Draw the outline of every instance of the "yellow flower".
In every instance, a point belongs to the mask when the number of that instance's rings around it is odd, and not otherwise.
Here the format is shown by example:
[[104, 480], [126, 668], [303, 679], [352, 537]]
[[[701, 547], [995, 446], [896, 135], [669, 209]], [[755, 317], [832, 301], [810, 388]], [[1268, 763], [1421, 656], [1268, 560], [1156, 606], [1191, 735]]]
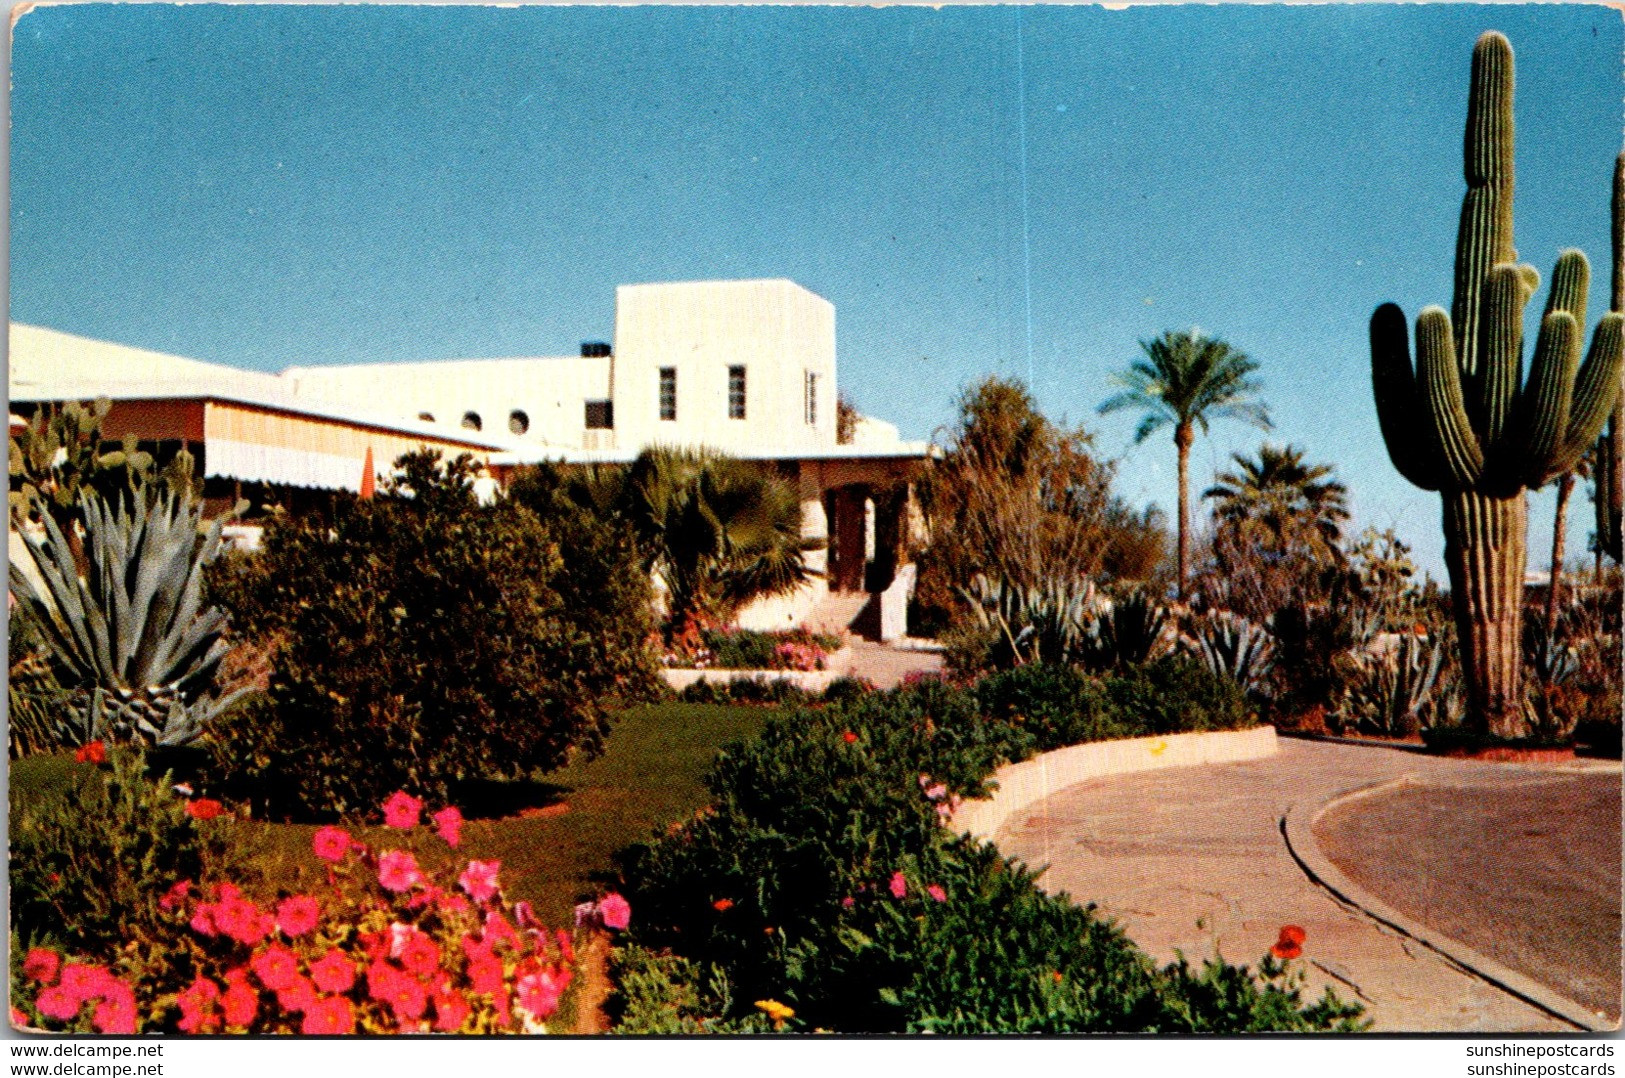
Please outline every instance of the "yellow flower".
[[775, 1000], [757, 1000], [755, 1006], [769, 1016], [773, 1021], [776, 1029], [782, 1027], [784, 1022], [796, 1014], [793, 1009]]

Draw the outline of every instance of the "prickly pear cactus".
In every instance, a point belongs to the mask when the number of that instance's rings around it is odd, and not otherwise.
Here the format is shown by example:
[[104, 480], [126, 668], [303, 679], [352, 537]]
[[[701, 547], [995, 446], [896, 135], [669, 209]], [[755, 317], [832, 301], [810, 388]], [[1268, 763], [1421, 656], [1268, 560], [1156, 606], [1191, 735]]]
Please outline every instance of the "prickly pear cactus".
[[[1373, 314], [1370, 329], [1374, 391], [1381, 430], [1394, 465], [1412, 484], [1441, 493], [1446, 557], [1468, 691], [1469, 721], [1497, 737], [1516, 739], [1527, 733], [1522, 707], [1520, 638], [1527, 513], [1525, 493], [1572, 469], [1598, 434], [1619, 398], [1624, 320], [1616, 281], [1613, 310], [1600, 319], [1583, 365], [1580, 358], [1590, 270], [1584, 254], [1571, 250], [1559, 255], [1526, 380], [1523, 376], [1523, 309], [1539, 286], [1539, 272], [1518, 262], [1513, 243], [1513, 55], [1506, 37], [1492, 32], [1480, 37], [1473, 55], [1465, 144], [1466, 193], [1458, 232], [1453, 309], [1426, 307], [1415, 322], [1416, 362], [1412, 365], [1406, 319], [1397, 304], [1384, 304]], [[1616, 181], [1614, 207], [1615, 263], [1619, 262], [1621, 189]]]

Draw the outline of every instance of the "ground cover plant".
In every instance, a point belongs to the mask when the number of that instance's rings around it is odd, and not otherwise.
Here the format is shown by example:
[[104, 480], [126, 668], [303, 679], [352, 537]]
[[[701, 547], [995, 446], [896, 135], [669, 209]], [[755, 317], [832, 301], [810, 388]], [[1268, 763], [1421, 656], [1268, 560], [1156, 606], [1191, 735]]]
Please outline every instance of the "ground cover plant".
[[[723, 753], [708, 781], [715, 807], [624, 856], [620, 887], [640, 912], [627, 948], [618, 956], [617, 1028], [629, 1032], [765, 1029], [900, 1032], [1355, 1029], [1359, 1011], [1330, 996], [1305, 1006], [1295, 977], [1273, 961], [1255, 972], [1219, 964], [1158, 968], [1117, 930], [1088, 909], [1038, 890], [1030, 873], [987, 844], [957, 836], [941, 825], [958, 798], [980, 796], [994, 768], [1065, 740], [1153, 732], [1135, 720], [1136, 695], [1106, 679], [1071, 716], [1083, 675], [1035, 663], [965, 690], [936, 680], [775, 719], [758, 740]], [[1235, 702], [1234, 690], [1188, 664], [1151, 664], [1162, 675], [1209, 681], [1212, 695]], [[1246, 722], [1245, 711], [1177, 710], [1170, 700], [1169, 715], [1201, 712], [1201, 722]]]
[[841, 648], [840, 637], [828, 634], [818, 634], [802, 629], [773, 632], [731, 628], [703, 630], [700, 635], [701, 647], [697, 654], [683, 657], [689, 660], [681, 664], [730, 669], [818, 670], [825, 668], [827, 657]]

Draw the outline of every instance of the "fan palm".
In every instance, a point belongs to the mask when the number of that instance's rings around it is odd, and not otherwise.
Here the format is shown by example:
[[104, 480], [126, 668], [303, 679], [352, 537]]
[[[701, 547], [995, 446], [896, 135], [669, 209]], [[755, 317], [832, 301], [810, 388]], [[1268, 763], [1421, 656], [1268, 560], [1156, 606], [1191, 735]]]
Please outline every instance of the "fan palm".
[[1133, 407], [1145, 413], [1135, 435], [1136, 445], [1164, 427], [1172, 426], [1178, 459], [1178, 585], [1180, 597], [1184, 596], [1190, 557], [1190, 518], [1188, 496], [1188, 457], [1198, 426], [1206, 434], [1211, 419], [1236, 418], [1268, 430], [1272, 426], [1266, 407], [1254, 398], [1261, 384], [1250, 376], [1258, 364], [1220, 339], [1210, 338], [1194, 328], [1186, 333], [1166, 332], [1158, 339], [1140, 342], [1146, 356], [1114, 379], [1125, 390], [1103, 402], [1098, 411], [1103, 414]]
[[644, 551], [647, 568], [658, 575], [666, 587], [672, 626], [679, 631], [694, 620], [723, 619], [750, 600], [791, 590], [810, 576], [802, 554], [815, 543], [800, 536], [800, 506], [794, 489], [758, 464], [700, 451], [654, 448], [643, 451], [627, 472], [622, 500], [623, 512]]
[[1349, 519], [1346, 486], [1328, 477], [1333, 469], [1328, 465], [1305, 465], [1302, 452], [1290, 446], [1278, 447], [1265, 443], [1254, 460], [1239, 454], [1232, 455], [1239, 471], [1219, 473], [1203, 497], [1215, 500], [1215, 513], [1223, 524], [1264, 533], [1263, 537], [1280, 549], [1303, 543], [1316, 561], [1337, 557], [1343, 526]]

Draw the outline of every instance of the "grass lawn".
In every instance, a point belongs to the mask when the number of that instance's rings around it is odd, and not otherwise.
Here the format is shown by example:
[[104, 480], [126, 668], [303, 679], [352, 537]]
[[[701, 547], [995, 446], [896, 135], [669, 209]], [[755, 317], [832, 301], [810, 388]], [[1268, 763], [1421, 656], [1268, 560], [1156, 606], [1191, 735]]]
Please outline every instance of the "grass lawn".
[[[563, 925], [581, 894], [594, 891], [593, 874], [609, 869], [614, 851], [648, 836], [653, 830], [690, 815], [709, 801], [701, 782], [721, 746], [757, 735], [773, 712], [770, 708], [672, 703], [631, 709], [617, 720], [602, 757], [545, 775], [545, 784], [527, 788], [543, 802], [524, 814], [465, 823], [458, 857], [502, 862], [501, 881], [510, 900], [529, 900], [545, 923]], [[295, 890], [323, 879], [323, 869], [309, 851], [313, 826], [238, 821], [228, 824], [238, 833], [240, 852], [263, 872], [270, 887]], [[10, 774], [13, 803], [69, 782], [87, 768], [62, 755], [12, 761]], [[379, 827], [354, 829], [353, 833], [374, 845], [409, 846], [421, 850], [426, 864], [433, 864], [445, 846], [425, 827], [407, 843], [404, 834]]]

